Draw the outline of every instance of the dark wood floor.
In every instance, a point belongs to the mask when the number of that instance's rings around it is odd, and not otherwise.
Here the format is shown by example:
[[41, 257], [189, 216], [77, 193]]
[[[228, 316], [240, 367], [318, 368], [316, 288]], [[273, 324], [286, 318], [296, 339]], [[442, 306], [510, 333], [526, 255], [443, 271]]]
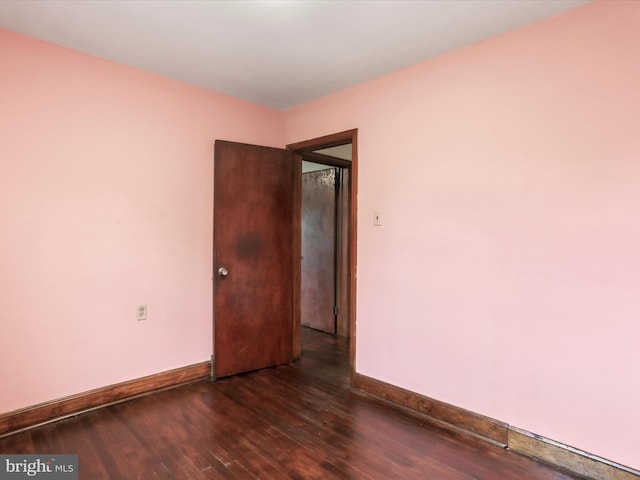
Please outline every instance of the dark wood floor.
[[294, 365], [274, 368], [213, 382], [201, 382], [159, 393], [0, 439], [0, 453], [78, 453], [80, 479], [208, 479], [212, 478], [309, 479], [424, 479], [445, 480], [498, 479], [502, 480], [569, 479], [577, 478], [498, 447], [435, 427], [424, 420], [353, 392], [348, 387], [347, 344], [345, 340], [303, 328], [303, 359]]

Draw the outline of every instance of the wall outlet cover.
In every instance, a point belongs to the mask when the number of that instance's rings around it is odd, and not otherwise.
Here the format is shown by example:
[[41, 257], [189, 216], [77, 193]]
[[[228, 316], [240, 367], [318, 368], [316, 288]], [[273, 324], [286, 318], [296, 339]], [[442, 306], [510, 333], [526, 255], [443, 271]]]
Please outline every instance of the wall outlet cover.
[[137, 310], [137, 320], [139, 321], [146, 320], [147, 318], [147, 305], [145, 304], [143, 305], [138, 305]]

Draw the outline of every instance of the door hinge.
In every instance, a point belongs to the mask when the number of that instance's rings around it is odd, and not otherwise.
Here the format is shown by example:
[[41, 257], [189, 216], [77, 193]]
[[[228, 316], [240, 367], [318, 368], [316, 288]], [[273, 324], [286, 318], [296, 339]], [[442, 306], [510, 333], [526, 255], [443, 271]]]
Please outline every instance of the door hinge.
[[336, 317], [338, 314], [339, 310], [338, 306], [334, 306], [333, 313]]

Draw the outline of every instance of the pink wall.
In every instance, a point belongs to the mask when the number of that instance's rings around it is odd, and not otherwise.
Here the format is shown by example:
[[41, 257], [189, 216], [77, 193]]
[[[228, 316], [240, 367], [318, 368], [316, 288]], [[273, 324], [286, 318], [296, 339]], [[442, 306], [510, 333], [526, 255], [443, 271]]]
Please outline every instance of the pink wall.
[[[0, 340], [0, 413], [110, 384], [208, 360], [212, 352], [212, 253], [213, 145], [215, 138], [282, 146], [283, 114], [275, 111], [54, 46], [5, 31], [0, 31]], [[148, 321], [136, 322], [136, 305], [148, 304]]]
[[[640, 389], [637, 370], [640, 363], [640, 48], [640, 2], [610, 1], [595, 3], [287, 111], [285, 142], [294, 142], [351, 128], [359, 128], [357, 344], [357, 372], [481, 413], [639, 469]], [[372, 227], [373, 209], [381, 211], [383, 227]]]
[[[1, 412], [208, 359], [211, 352], [212, 151], [215, 138], [277, 146], [351, 128], [359, 128], [358, 372], [501, 420], [639, 469], [640, 455], [633, 432], [640, 430], [637, 340], [640, 336], [640, 193], [640, 44], [637, 40], [640, 3], [611, 1], [596, 3], [285, 112], [280, 113], [0, 30], [0, 337]], [[135, 306], [149, 304], [149, 321], [135, 321]], [[372, 210], [382, 212], [384, 226], [372, 227]]]

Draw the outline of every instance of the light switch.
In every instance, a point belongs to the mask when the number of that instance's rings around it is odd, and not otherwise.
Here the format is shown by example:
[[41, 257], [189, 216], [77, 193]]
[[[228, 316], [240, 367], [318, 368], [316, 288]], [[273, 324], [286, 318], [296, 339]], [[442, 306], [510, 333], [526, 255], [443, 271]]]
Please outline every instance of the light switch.
[[373, 214], [373, 225], [376, 226], [380, 226], [382, 225], [382, 221], [380, 212], [378, 211], [374, 211]]

